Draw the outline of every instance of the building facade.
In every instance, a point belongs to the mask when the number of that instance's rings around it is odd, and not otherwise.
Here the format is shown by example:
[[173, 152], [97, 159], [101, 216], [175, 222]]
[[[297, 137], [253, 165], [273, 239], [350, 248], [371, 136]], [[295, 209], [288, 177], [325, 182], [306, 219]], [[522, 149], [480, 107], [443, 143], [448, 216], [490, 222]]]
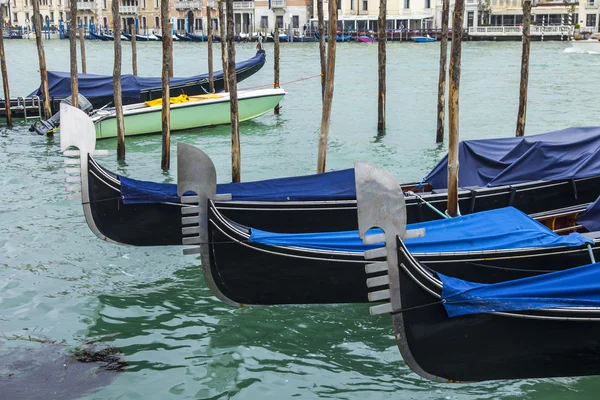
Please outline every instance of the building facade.
[[[233, 2], [233, 8], [236, 34], [249, 35], [259, 32], [267, 34], [273, 32], [276, 25], [286, 34], [302, 35], [307, 30], [316, 32], [316, 0], [239, 0]], [[535, 26], [555, 26], [566, 27], [578, 25], [581, 32], [598, 32], [600, 21], [600, 0], [534, 0], [532, 6], [532, 21]], [[388, 0], [387, 19], [387, 30], [439, 29], [441, 25], [442, 0]], [[465, 0], [464, 28], [490, 27], [519, 27], [522, 23], [522, 0]], [[339, 30], [369, 33], [376, 31], [380, 0], [338, 0], [338, 24]], [[132, 24], [136, 32], [145, 34], [160, 31], [160, 0], [118, 0], [123, 31], [130, 32]], [[208, 0], [170, 0], [170, 15], [174, 30], [180, 33], [206, 34]], [[78, 0], [77, 26], [94, 26], [98, 29], [112, 30], [112, 0]], [[31, 26], [33, 11], [31, 0], [0, 0], [6, 25], [26, 27]], [[66, 25], [70, 16], [68, 0], [39, 0], [42, 18], [46, 26], [57, 28], [61, 22]], [[214, 32], [221, 34], [215, 1], [211, 1], [211, 21]], [[327, 20], [329, 2], [324, 0], [325, 16]], [[455, 3], [451, 0], [451, 12]]]

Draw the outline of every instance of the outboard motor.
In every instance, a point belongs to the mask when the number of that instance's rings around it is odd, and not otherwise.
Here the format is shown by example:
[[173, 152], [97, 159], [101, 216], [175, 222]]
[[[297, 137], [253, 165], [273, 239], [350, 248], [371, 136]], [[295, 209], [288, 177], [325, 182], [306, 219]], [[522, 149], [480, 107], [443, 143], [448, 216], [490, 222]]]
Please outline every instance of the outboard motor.
[[[58, 112], [47, 120], [40, 120], [35, 122], [29, 129], [30, 132], [36, 132], [40, 135], [52, 135], [59, 128], [60, 124], [60, 112]], [[78, 108], [82, 110], [88, 114], [93, 110], [93, 107], [89, 100], [82, 95], [78, 93]], [[72, 106], [72, 97], [70, 96], [61, 101], [61, 103], [65, 103]]]

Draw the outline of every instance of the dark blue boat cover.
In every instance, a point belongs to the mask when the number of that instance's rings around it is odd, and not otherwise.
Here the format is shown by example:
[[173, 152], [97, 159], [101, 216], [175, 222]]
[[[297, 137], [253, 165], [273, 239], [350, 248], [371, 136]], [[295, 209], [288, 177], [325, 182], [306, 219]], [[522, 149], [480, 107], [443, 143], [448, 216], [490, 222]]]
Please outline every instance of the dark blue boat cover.
[[[554, 180], [582, 178], [600, 175], [600, 127], [582, 127], [529, 136], [494, 139], [468, 140], [459, 143], [459, 183], [460, 187], [475, 186], [495, 186], [515, 184], [539, 180]], [[447, 188], [447, 154], [423, 180], [438, 189]]]
[[[537, 247], [542, 248], [561, 246], [577, 246], [594, 242], [577, 233], [573, 233], [567, 236], [560, 236], [515, 208], [509, 207], [454, 218], [413, 224], [409, 224], [407, 229], [425, 228], [427, 234], [423, 237], [408, 239], [405, 242], [409, 250], [414, 253], [463, 252], [467, 251], [500, 250]], [[249, 241], [269, 245], [349, 252], [361, 252], [373, 248], [382, 247], [383, 243], [372, 245], [364, 245], [356, 231], [289, 234], [281, 234], [262, 231], [252, 228]], [[377, 233], [376, 229], [370, 233]]]
[[[351, 200], [356, 198], [354, 174], [354, 169], [348, 169], [337, 171], [303, 176], [265, 180], [261, 181], [224, 184], [217, 185], [217, 194], [232, 194], [233, 200], [262, 201], [283, 201], [336, 200]], [[117, 176], [121, 182], [121, 193], [124, 204], [131, 204], [165, 202], [180, 203], [180, 198], [177, 194], [177, 185], [135, 180], [121, 176]]]
[[586, 211], [577, 217], [577, 223], [581, 225], [591, 232], [600, 231], [600, 196], [595, 202], [589, 205], [586, 209]]
[[442, 296], [443, 303], [449, 317], [471, 314], [495, 312], [522, 311], [544, 308], [569, 307], [600, 307], [600, 263], [596, 263], [579, 267], [521, 279], [493, 284], [474, 283], [438, 274], [443, 283]]
[[[113, 77], [105, 75], [83, 74], [78, 74], [78, 87], [79, 93], [86, 97], [109, 97], [113, 96]], [[141, 92], [145, 90], [161, 88], [161, 77], [140, 77], [129, 74], [121, 75], [122, 92], [124, 98], [141, 99]], [[64, 98], [71, 95], [70, 76], [69, 72], [48, 71], [49, 93], [50, 97]], [[236, 63], [236, 70], [247, 68], [251, 66], [265, 62], [265, 51], [258, 51], [255, 56], [248, 60]], [[171, 78], [170, 83], [171, 87], [205, 80], [208, 81], [208, 74], [204, 74], [195, 76], [180, 78]], [[42, 96], [42, 89], [41, 86], [36, 90], [28, 96]], [[213, 74], [215, 79], [222, 77], [223, 71], [218, 71]]]

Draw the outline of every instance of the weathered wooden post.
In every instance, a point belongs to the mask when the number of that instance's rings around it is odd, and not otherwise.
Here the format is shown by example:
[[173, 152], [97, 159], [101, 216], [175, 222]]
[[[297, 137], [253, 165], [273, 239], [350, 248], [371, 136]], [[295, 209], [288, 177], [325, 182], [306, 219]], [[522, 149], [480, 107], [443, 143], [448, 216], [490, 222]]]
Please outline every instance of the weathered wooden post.
[[227, 58], [228, 84], [230, 96], [231, 134], [232, 132], [232, 182], [240, 182], [241, 178], [241, 154], [239, 132], [238, 110], [237, 87], [237, 80], [235, 67], [234, 28], [233, 0], [226, 0], [227, 39]]
[[[3, 84], [5, 101], [6, 121], [8, 127], [12, 127], [12, 119], [10, 102], [10, 98], [8, 78], [5, 49], [4, 48], [3, 33], [0, 37], [0, 67], [2, 75]], [[0, 32], [4, 33], [3, 32], [4, 26], [4, 21], [2, 13], [2, 8], [0, 8]]]
[[77, 108], [78, 106], [78, 78], [76, 41], [77, 23], [77, 0], [70, 0], [70, 30], [69, 34], [70, 54], [70, 67], [71, 87], [72, 105]]
[[463, 28], [464, 0], [455, 0], [455, 6], [453, 16], [451, 53], [449, 67], [450, 82], [449, 83], [449, 137], [448, 160], [448, 199], [447, 214], [453, 217], [458, 215], [458, 177], [459, 163], [458, 154], [459, 132], [459, 89], [460, 83], [461, 61], [462, 38]]
[[228, 84], [227, 57], [227, 42], [226, 40], [227, 36], [227, 32], [223, 29], [226, 25], [225, 16], [225, 0], [218, 0], [218, 10], [219, 30], [221, 37], [221, 57], [223, 74], [224, 84], [224, 91], [227, 92], [229, 91]]
[[170, 1], [161, 1], [161, 19], [162, 35], [163, 39], [162, 44], [162, 59], [163, 63], [162, 70], [162, 148], [161, 169], [170, 169], [170, 74], [172, 70], [172, 40], [171, 26], [169, 22]]
[[516, 129], [516, 136], [524, 136], [526, 120], [527, 97], [528, 85], [529, 66], [530, 44], [530, 32], [531, 12], [532, 4], [531, 0], [523, 0], [523, 15], [522, 38], [522, 50], [521, 71], [520, 90], [519, 105]]
[[134, 76], [137, 76], [137, 54], [136, 37], [135, 26], [134, 24], [130, 24], [131, 43], [132, 49], [132, 72]]
[[81, 59], [82, 69], [82, 73], [84, 74], [88, 73], [86, 71], [86, 58], [85, 54], [84, 33], [84, 29], [79, 27], [78, 32], [79, 30], [80, 47]]
[[323, 100], [322, 116], [321, 123], [318, 150], [317, 173], [324, 173], [326, 166], [326, 156], [331, 109], [334, 87], [335, 63], [336, 52], [337, 18], [337, 0], [329, 0], [329, 7], [328, 51], [327, 52], [328, 58], [326, 74], [326, 82]]
[[320, 60], [321, 72], [322, 100], [324, 98], [326, 82], [326, 69], [327, 63], [325, 45], [325, 34], [324, 21], [323, 0], [317, 0], [318, 27]]
[[380, 0], [380, 6], [378, 20], [378, 89], [379, 93], [378, 98], [378, 122], [377, 127], [378, 131], [384, 131], [386, 127], [386, 119], [385, 115], [386, 107], [386, 43], [387, 39], [386, 28], [386, 22], [387, 0]]
[[213, 33], [211, 15], [211, 5], [207, 5], [206, 9], [207, 15], [207, 24], [208, 44], [207, 49], [208, 47], [208, 65], [209, 85], [209, 89], [210, 93], [214, 93], [214, 84], [213, 61]]
[[126, 151], [125, 147], [124, 130], [125, 132], [124, 123], [122, 97], [121, 76], [122, 58], [121, 35], [121, 21], [119, 13], [119, 1], [115, 0], [112, 3], [113, 24], [114, 44], [114, 62], [113, 75], [114, 97], [114, 103], [116, 115], [117, 131], [117, 160], [124, 160]]
[[169, 76], [171, 79], [174, 75], [174, 66], [173, 45], [173, 34], [172, 36], [173, 28], [173, 24], [174, 23], [170, 22], [168, 24], [169, 28], [169, 32], [171, 32], [169, 35], [169, 44], [170, 42], [169, 49], [169, 58], [170, 56], [169, 63]]
[[[274, 50], [274, 87], [275, 89], [279, 88], [279, 67], [280, 47], [279, 28], [277, 23], [275, 23]], [[274, 114], [279, 116], [280, 109], [279, 104], [277, 104], [274, 109]]]
[[[37, 49], [39, 61], [40, 69], [41, 83], [43, 95], [43, 100], [44, 116], [46, 120], [52, 116], [51, 111], [49, 93], [48, 81], [46, 63], [41, 31], [42, 19], [39, 9], [39, 0], [32, 0], [33, 12], [33, 23], [35, 32]], [[75, 68], [75, 74], [77, 74], [77, 70]]]
[[448, 39], [449, 17], [449, 4], [450, 0], [443, 0], [442, 15], [441, 40], [440, 43], [440, 63], [438, 89], [437, 116], [437, 120], [436, 143], [440, 143], [444, 141], [445, 118], [445, 93], [447, 69], [447, 55]]

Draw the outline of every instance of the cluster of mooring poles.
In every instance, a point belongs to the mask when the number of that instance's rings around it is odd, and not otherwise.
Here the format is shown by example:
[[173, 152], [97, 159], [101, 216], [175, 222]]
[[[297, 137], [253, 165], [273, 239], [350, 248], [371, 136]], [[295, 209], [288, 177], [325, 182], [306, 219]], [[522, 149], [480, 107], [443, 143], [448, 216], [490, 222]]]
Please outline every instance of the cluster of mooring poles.
[[[321, 78], [322, 108], [317, 161], [317, 173], [324, 173], [326, 166], [326, 154], [334, 86], [337, 26], [338, 0], [330, 0], [328, 4], [329, 18], [327, 47], [325, 41], [323, 0], [317, 0], [318, 29]], [[217, 8], [220, 31], [226, 26], [226, 40], [221, 42], [221, 58], [224, 76], [224, 90], [229, 93], [230, 105], [232, 148], [232, 182], [239, 182], [241, 178], [237, 85], [235, 61], [233, 0], [218, 0]], [[461, 63], [462, 29], [453, 29], [449, 67], [448, 115], [449, 125], [448, 166], [448, 216], [455, 216], [459, 214], [457, 202], [458, 190], [459, 94]], [[173, 75], [173, 41], [169, 16], [169, 2], [164, 0], [161, 4], [162, 52], [162, 151], [161, 168], [170, 169], [170, 79]], [[122, 161], [125, 157], [125, 149], [121, 79], [121, 22], [118, 2], [113, 2], [112, 8], [114, 32], [114, 67], [113, 71], [114, 99], [117, 123], [117, 157]], [[525, 132], [530, 45], [531, 0], [523, 0], [522, 54], [519, 105], [516, 128], [516, 136], [523, 136]], [[448, 32], [450, 0], [443, 0], [440, 48], [440, 64], [438, 88], [436, 143], [444, 141]], [[378, 111], [377, 130], [384, 131], [386, 127], [385, 109], [386, 105], [386, 20], [387, 0], [381, 0], [378, 21]], [[49, 119], [51, 111], [46, 64], [41, 32], [42, 21], [39, 9], [39, 0], [32, 0], [34, 25], [40, 69], [44, 114]], [[76, 40], [77, 30], [72, 30], [70, 36], [70, 66], [72, 101], [74, 107], [78, 106], [78, 82]], [[212, 12], [215, 0], [211, 0], [207, 6], [209, 92], [214, 92]], [[10, 96], [3, 38], [0, 34], [0, 67], [3, 80], [7, 125], [11, 126]], [[275, 25], [274, 68], [274, 88], [279, 88], [279, 25]], [[462, 27], [465, 0], [455, 0], [452, 27]], [[132, 73], [137, 76], [137, 53], [134, 26], [130, 25], [132, 40]], [[77, 0], [70, 0], [70, 26], [76, 26], [77, 14]], [[79, 28], [82, 64], [82, 73], [86, 73], [86, 66], [83, 29]], [[3, 31], [3, 17], [0, 9], [0, 27]], [[279, 115], [279, 104], [273, 111]]]
[[[448, 168], [448, 193], [447, 214], [452, 217], [459, 215], [458, 202], [458, 181], [459, 159], [458, 155], [459, 133], [459, 91], [460, 81], [462, 37], [463, 33], [462, 29], [452, 29], [452, 39], [449, 69], [449, 118]], [[528, 80], [529, 68], [530, 40], [531, 5], [531, 0], [524, 0], [523, 7], [522, 54], [519, 105], [516, 128], [516, 136], [523, 136], [525, 131]], [[438, 89], [436, 142], [440, 143], [444, 141], [446, 68], [449, 10], [449, 0], [443, 0], [442, 17], [442, 27], [440, 49], [440, 68]], [[454, 6], [452, 27], [462, 27], [464, 12], [464, 0], [456, 0]]]

